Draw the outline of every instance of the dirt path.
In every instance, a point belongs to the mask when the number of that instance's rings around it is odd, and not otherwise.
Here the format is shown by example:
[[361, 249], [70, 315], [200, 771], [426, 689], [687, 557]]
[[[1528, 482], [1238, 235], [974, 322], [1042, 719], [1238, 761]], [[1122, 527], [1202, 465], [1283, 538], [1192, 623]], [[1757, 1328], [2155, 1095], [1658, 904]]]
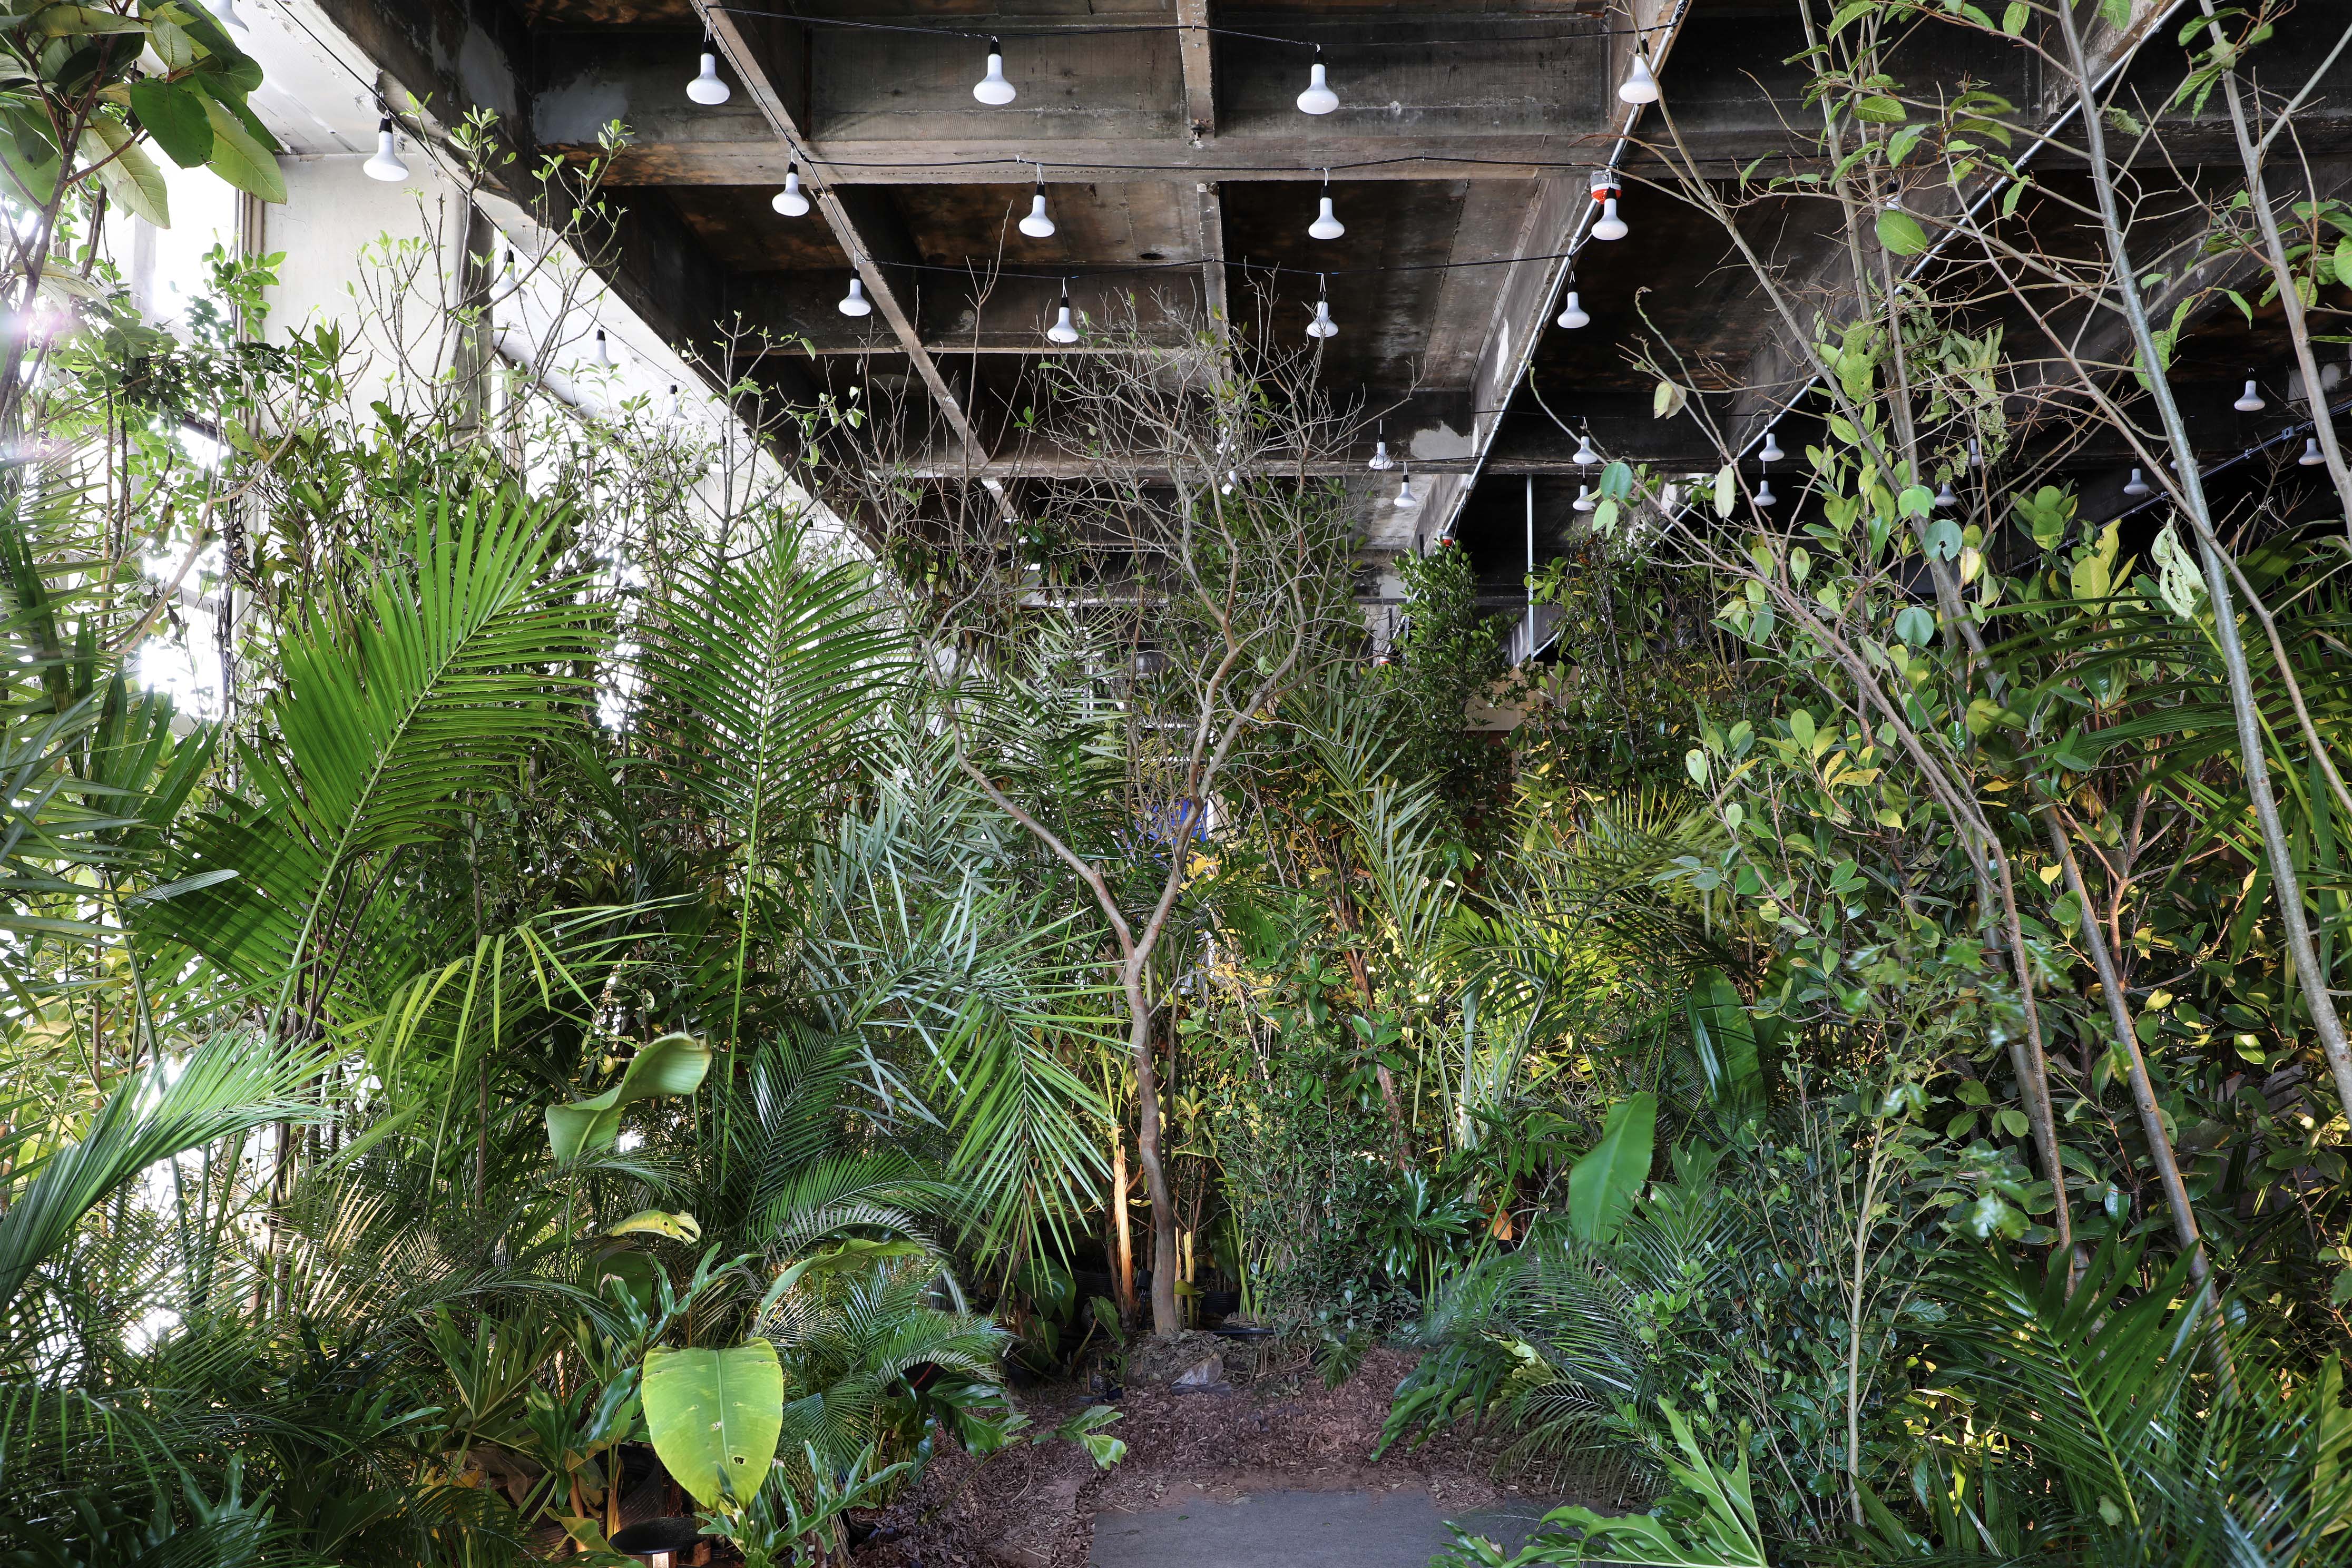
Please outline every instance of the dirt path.
[[[1099, 1472], [1075, 1444], [1018, 1445], [980, 1462], [956, 1452], [940, 1455], [917, 1488], [872, 1521], [876, 1531], [856, 1555], [859, 1568], [1086, 1568], [1092, 1554], [1097, 1515], [1161, 1515], [1165, 1523], [1197, 1503], [1210, 1508], [1280, 1494], [1349, 1492], [1360, 1496], [1349, 1508], [1395, 1508], [1388, 1519], [1432, 1521], [1520, 1502], [1518, 1489], [1491, 1477], [1488, 1457], [1457, 1436], [1371, 1459], [1393, 1388], [1413, 1363], [1411, 1355], [1386, 1350], [1370, 1352], [1353, 1380], [1328, 1391], [1302, 1359], [1280, 1351], [1244, 1351], [1227, 1355], [1229, 1390], [1189, 1393], [1157, 1387], [1129, 1389], [1117, 1404], [1125, 1417], [1112, 1431], [1129, 1444], [1129, 1457], [1109, 1473]], [[1048, 1430], [1094, 1400], [1076, 1389], [1028, 1390], [1019, 1400], [1036, 1430]], [[1231, 1526], [1238, 1516], [1203, 1511], [1201, 1524]], [[1194, 1556], [1196, 1568], [1217, 1568], [1216, 1559]], [[1095, 1556], [1097, 1563], [1160, 1561]], [[1142, 1538], [1120, 1535], [1122, 1547]]]

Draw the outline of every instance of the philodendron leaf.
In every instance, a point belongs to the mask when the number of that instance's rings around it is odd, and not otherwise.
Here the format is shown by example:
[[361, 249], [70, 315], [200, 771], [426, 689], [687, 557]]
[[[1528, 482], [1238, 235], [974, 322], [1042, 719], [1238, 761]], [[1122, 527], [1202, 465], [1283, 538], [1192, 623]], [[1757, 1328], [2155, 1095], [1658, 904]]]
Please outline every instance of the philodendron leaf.
[[701, 1233], [698, 1222], [690, 1212], [673, 1213], [653, 1209], [649, 1209], [634, 1214], [608, 1227], [604, 1233], [607, 1237], [618, 1237], [634, 1234], [654, 1234], [688, 1242], [698, 1241]]
[[1608, 1114], [1600, 1142], [1576, 1163], [1570, 1173], [1569, 1212], [1571, 1227], [1579, 1237], [1591, 1241], [1604, 1241], [1615, 1233], [1647, 1178], [1653, 1157], [1657, 1103], [1654, 1093], [1643, 1090], [1617, 1104]]
[[617, 1138], [622, 1107], [632, 1100], [659, 1095], [688, 1095], [698, 1089], [712, 1058], [709, 1050], [690, 1036], [680, 1033], [662, 1037], [639, 1050], [628, 1062], [618, 1083], [599, 1095], [547, 1109], [545, 1116], [551, 1149], [559, 1161], [568, 1161], [591, 1149], [601, 1150], [611, 1147]]
[[766, 1340], [755, 1339], [727, 1350], [653, 1348], [646, 1357], [642, 1395], [646, 1426], [655, 1451], [671, 1476], [704, 1508], [716, 1508], [724, 1497], [748, 1502], [765, 1480], [775, 1456], [782, 1426], [783, 1374], [775, 1348]]

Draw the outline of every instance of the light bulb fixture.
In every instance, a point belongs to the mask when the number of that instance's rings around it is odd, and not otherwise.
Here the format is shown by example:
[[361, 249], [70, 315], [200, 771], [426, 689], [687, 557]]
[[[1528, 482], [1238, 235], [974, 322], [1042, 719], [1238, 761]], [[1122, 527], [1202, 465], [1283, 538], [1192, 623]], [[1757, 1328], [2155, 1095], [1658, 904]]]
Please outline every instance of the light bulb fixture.
[[1644, 105], [1659, 101], [1661, 89], [1644, 53], [1637, 47], [1626, 79], [1618, 87], [1618, 98], [1625, 104]]
[[502, 274], [503, 278], [510, 281], [516, 277], [517, 261], [515, 250], [509, 246], [505, 249]]
[[1045, 335], [1049, 342], [1063, 345], [1074, 344], [1079, 341], [1080, 334], [1074, 323], [1066, 279], [1061, 292], [1058, 315], [1055, 323], [1047, 329]]
[[1239, 482], [1238, 470], [1229, 468], [1227, 476], [1220, 488], [1220, 494], [1230, 495], [1234, 493]]
[[2315, 467], [2324, 465], [2326, 460], [2319, 447], [2315, 436], [2307, 437], [2305, 449], [2297, 459], [2299, 466]]
[[1940, 486], [1933, 500], [1934, 508], [1940, 510], [1953, 510], [1958, 508], [1960, 502], [1949, 481], [1946, 480]]
[[1396, 466], [1395, 459], [1390, 455], [1385, 439], [1378, 439], [1375, 451], [1368, 464], [1368, 468], [1374, 472], [1384, 472], [1392, 470]]
[[1591, 235], [1596, 240], [1613, 242], [1623, 238], [1630, 233], [1630, 226], [1619, 215], [1617, 199], [1613, 195], [1604, 198], [1602, 215], [1591, 226]]
[[1320, 58], [1321, 47], [1316, 46], [1317, 58], [1310, 68], [1310, 85], [1297, 97], [1297, 106], [1301, 112], [1312, 115], [1324, 115], [1335, 111], [1339, 106], [1339, 100], [1328, 82], [1327, 69]]
[[782, 216], [801, 216], [810, 213], [812, 203], [803, 187], [795, 159], [788, 163], [787, 178], [783, 189], [772, 199], [773, 209]]
[[237, 12], [236, 0], [200, 0], [200, 5], [224, 28], [238, 34], [250, 34], [249, 26]]
[[393, 117], [387, 112], [381, 117], [377, 139], [377, 152], [362, 167], [369, 177], [385, 183], [402, 183], [409, 177], [409, 168], [399, 156], [396, 147], [396, 132]]
[[595, 363], [598, 367], [609, 370], [614, 368], [614, 363], [605, 330], [600, 328], [595, 331]]
[[1572, 505], [1572, 510], [1580, 512], [1589, 513], [1597, 510], [1598, 501], [1592, 497], [1590, 485], [1580, 484], [1578, 495]]
[[854, 275], [849, 281], [846, 294], [837, 304], [836, 308], [841, 314], [850, 317], [865, 317], [871, 314], [873, 308], [871, 301], [865, 295], [862, 279]]
[[2151, 494], [2151, 488], [2145, 479], [2141, 469], [2134, 467], [2130, 471], [2130, 476], [2122, 490], [2126, 496], [2137, 499]]
[[1590, 324], [1591, 317], [1581, 307], [1579, 291], [1572, 288], [1566, 293], [1564, 307], [1557, 319], [1556, 324], [1562, 329], [1578, 330]]
[[1768, 509], [1776, 505], [1778, 499], [1771, 489], [1769, 476], [1761, 479], [1754, 497], [1755, 505], [1760, 509]]
[[1421, 499], [1413, 492], [1411, 483], [1409, 464], [1405, 468], [1400, 489], [1394, 500], [1394, 507], [1400, 510], [1412, 510], [1421, 504]]
[[2243, 393], [2232, 405], [2233, 408], [2242, 413], [2251, 414], [2262, 412], [2268, 405], [2260, 394], [2255, 378], [2251, 377], [2245, 382]]
[[731, 96], [731, 88], [718, 73], [716, 55], [707, 37], [705, 46], [699, 57], [699, 74], [687, 86], [688, 96], [696, 103], [706, 106], [717, 106], [726, 103]]
[[1968, 464], [1970, 468], [1979, 468], [1982, 467], [1982, 456], [1978, 439], [1971, 437], [1968, 443]]
[[682, 414], [680, 390], [677, 384], [672, 383], [668, 388], [666, 406], [667, 417], [672, 424], [679, 421]]
[[1046, 211], [1046, 198], [1041, 181], [1034, 195], [1030, 213], [1019, 221], [1018, 227], [1024, 235], [1037, 238], [1051, 237], [1056, 231], [1056, 226]]
[[1591, 446], [1588, 431], [1580, 436], [1580, 444], [1571, 459], [1574, 464], [1580, 468], [1590, 468], [1601, 462], [1600, 456]]
[[1308, 336], [1319, 340], [1327, 340], [1338, 335], [1339, 330], [1328, 313], [1328, 295], [1323, 276], [1318, 273], [1318, 295], [1315, 317], [1306, 329]]
[[1777, 462], [1785, 458], [1786, 453], [1778, 443], [1773, 426], [1768, 426], [1765, 435], [1763, 446], [1757, 454], [1759, 460], [1764, 463]]
[[1328, 170], [1324, 171], [1324, 188], [1320, 197], [1318, 215], [1307, 228], [1310, 237], [1321, 240], [1336, 239], [1346, 234], [1345, 226], [1336, 216], [1329, 190]]
[[1013, 102], [1017, 96], [1014, 89], [1003, 74], [1003, 58], [1000, 39], [990, 37], [986, 73], [972, 89], [974, 98], [984, 105], [1000, 106]]

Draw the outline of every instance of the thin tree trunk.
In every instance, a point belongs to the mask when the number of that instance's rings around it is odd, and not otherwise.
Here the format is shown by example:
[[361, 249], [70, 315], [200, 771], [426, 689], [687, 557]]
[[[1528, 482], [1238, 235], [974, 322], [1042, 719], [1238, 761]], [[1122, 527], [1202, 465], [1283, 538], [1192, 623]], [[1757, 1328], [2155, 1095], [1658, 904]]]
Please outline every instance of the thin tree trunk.
[[1123, 1128], [1114, 1117], [1110, 1134], [1112, 1179], [1109, 1209], [1115, 1240], [1113, 1262], [1115, 1298], [1122, 1323], [1133, 1321], [1137, 1305], [1134, 1280], [1132, 1243], [1129, 1208], [1130, 1181]]
[[1182, 1329], [1176, 1290], [1178, 1262], [1177, 1231], [1172, 1194], [1166, 1178], [1161, 1148], [1162, 1127], [1157, 1071], [1151, 1050], [1150, 1006], [1141, 994], [1140, 965], [1129, 964], [1128, 978], [1131, 1023], [1129, 1048], [1138, 1079], [1139, 1121], [1138, 1160], [1145, 1177], [1150, 1206], [1152, 1249], [1150, 1302], [1154, 1335], [1171, 1337]]

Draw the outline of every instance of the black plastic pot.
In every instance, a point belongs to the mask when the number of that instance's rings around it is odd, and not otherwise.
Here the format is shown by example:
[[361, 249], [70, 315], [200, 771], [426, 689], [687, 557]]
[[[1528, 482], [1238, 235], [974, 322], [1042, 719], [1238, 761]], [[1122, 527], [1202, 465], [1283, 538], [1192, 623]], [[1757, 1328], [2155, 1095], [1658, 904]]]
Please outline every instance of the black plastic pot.
[[623, 1528], [610, 1538], [611, 1549], [623, 1554], [646, 1558], [660, 1552], [681, 1553], [705, 1539], [696, 1518], [670, 1516], [650, 1519]]

